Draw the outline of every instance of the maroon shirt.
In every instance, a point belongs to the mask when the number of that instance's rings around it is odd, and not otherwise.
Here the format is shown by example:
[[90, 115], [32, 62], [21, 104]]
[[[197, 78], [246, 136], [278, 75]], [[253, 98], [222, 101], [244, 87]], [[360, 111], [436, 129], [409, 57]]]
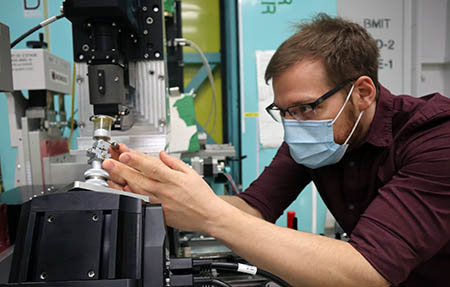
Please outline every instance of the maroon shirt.
[[288, 145], [284, 142], [271, 163], [240, 197], [259, 210], [266, 220], [274, 222], [312, 179], [315, 184], [326, 205], [344, 230], [351, 235], [349, 243], [363, 255], [381, 275], [394, 285], [407, 286], [450, 286], [450, 99], [434, 93], [421, 98], [406, 96], [395, 96], [381, 86], [374, 118], [364, 143], [357, 148], [347, 151], [341, 161], [336, 164], [316, 169], [310, 169], [296, 163], [290, 156]]

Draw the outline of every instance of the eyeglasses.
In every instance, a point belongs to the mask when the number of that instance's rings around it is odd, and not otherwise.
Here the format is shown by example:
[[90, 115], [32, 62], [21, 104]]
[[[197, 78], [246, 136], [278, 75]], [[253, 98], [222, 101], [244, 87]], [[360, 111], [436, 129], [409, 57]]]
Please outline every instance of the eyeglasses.
[[314, 115], [314, 110], [317, 106], [330, 97], [346, 86], [350, 82], [355, 79], [351, 79], [344, 82], [338, 86], [332, 89], [320, 97], [315, 101], [311, 103], [307, 104], [298, 104], [290, 106], [286, 109], [282, 109], [278, 107], [273, 103], [266, 107], [266, 110], [273, 119], [278, 122], [281, 122], [281, 118], [283, 118], [286, 116], [286, 112], [294, 119], [299, 121], [307, 119]]

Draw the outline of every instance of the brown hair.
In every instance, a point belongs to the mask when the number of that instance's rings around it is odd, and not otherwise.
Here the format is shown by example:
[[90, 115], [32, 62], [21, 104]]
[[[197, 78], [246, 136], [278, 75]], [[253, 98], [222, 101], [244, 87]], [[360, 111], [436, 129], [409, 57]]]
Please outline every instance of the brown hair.
[[312, 18], [312, 22], [297, 24], [298, 31], [283, 43], [277, 50], [271, 59], [267, 67], [265, 74], [265, 78], [266, 82], [282, 73], [293, 65], [306, 58], [323, 60], [329, 81], [332, 86], [336, 86], [345, 81], [365, 75], [371, 77], [375, 84], [377, 84], [378, 78], [378, 63], [379, 51], [374, 40], [363, 27], [355, 23], [339, 18], [333, 18], [325, 14], [321, 13]]

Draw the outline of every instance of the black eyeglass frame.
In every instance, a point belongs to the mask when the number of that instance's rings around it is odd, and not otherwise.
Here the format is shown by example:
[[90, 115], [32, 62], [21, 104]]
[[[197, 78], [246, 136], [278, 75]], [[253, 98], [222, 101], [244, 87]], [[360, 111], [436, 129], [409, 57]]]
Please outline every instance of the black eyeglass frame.
[[294, 119], [296, 117], [288, 110], [294, 107], [303, 106], [308, 106], [310, 107], [312, 111], [320, 104], [327, 99], [343, 88], [349, 83], [356, 80], [357, 79], [350, 79], [346, 81], [345, 81], [336, 87], [327, 92], [316, 100], [314, 102], [306, 104], [297, 104], [290, 106], [286, 109], [282, 109], [278, 107], [273, 103], [266, 107], [265, 109], [269, 114], [275, 121], [278, 121], [272, 114], [270, 111], [280, 111], [281, 116], [284, 118], [287, 111]]

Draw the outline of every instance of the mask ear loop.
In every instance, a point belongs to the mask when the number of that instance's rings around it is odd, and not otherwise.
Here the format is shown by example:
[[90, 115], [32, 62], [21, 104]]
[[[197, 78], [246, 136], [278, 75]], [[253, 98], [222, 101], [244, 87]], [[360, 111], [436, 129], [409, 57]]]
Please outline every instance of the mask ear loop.
[[360, 120], [364, 112], [365, 111], [361, 111], [353, 128], [351, 132], [348, 137], [344, 143], [344, 145], [347, 144], [357, 127]]
[[343, 105], [336, 116], [330, 124], [331, 125], [333, 125], [335, 122], [339, 117], [345, 107], [346, 104], [349, 100], [351, 95], [354, 88], [354, 84], [353, 84], [344, 103]]

